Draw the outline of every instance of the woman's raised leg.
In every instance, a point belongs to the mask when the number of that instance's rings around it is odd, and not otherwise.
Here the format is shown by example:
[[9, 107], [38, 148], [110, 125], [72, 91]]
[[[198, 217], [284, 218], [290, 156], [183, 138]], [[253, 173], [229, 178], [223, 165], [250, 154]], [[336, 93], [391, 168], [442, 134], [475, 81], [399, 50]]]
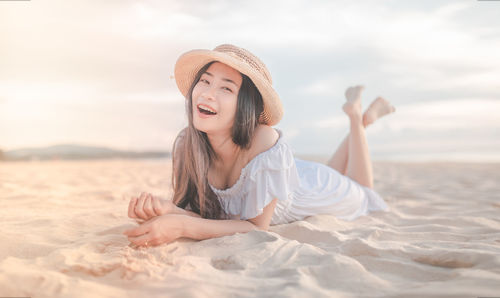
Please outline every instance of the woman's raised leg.
[[[395, 109], [388, 101], [381, 97], [378, 97], [372, 102], [363, 115], [363, 124], [364, 128], [366, 128], [377, 120], [377, 119], [382, 117], [395, 111]], [[326, 164], [341, 173], [345, 175], [346, 174], [348, 157], [349, 147], [349, 133], [344, 139], [341, 144], [336, 151], [332, 156]]]
[[348, 147], [348, 143], [349, 135], [347, 135], [339, 146], [338, 148], [329, 160], [328, 159], [327, 165], [344, 175], [347, 167]]
[[364, 88], [365, 87], [359, 86], [347, 88], [346, 94], [347, 102], [343, 105], [343, 109], [350, 119], [350, 133], [348, 137], [349, 144], [348, 147], [348, 152], [346, 176], [347, 176], [364, 186], [372, 188], [373, 186], [373, 178], [372, 165], [369, 153], [365, 130], [363, 124], [361, 104], [361, 93]]

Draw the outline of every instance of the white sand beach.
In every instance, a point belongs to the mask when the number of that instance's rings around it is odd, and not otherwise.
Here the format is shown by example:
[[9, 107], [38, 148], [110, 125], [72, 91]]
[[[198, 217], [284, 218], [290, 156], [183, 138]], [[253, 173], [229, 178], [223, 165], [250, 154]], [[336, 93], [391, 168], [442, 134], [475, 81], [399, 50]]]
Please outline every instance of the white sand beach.
[[127, 205], [131, 196], [147, 191], [166, 197], [170, 195], [170, 160], [94, 161], [0, 162], [0, 296], [23, 297], [322, 297], [463, 297], [500, 296], [500, 164], [422, 163], [374, 163], [375, 187], [391, 208], [391, 212], [377, 212], [350, 222], [339, 220], [329, 215], [314, 216], [298, 222], [271, 227], [269, 232], [258, 231], [202, 241], [184, 239], [159, 247], [132, 249], [122, 231], [137, 224], [127, 217]]

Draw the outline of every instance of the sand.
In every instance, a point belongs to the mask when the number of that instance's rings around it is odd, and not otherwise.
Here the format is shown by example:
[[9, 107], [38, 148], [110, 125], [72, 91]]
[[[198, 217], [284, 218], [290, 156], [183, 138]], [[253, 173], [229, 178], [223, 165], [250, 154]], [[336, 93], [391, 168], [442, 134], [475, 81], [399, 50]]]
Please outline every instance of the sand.
[[126, 216], [127, 205], [130, 197], [144, 191], [169, 197], [170, 160], [152, 160], [130, 161], [116, 160], [112, 161], [65, 161], [0, 163], [0, 296], [65, 297], [459, 297], [500, 296], [500, 165], [494, 164], [429, 163], [425, 164], [375, 163], [375, 188], [384, 197], [391, 208], [391, 212], [377, 212], [350, 222], [339, 220], [329, 215], [318, 215], [291, 224], [272, 226], [269, 232], [257, 231], [201, 241], [184, 239], [159, 247], [132, 249], [122, 231], [137, 224]]

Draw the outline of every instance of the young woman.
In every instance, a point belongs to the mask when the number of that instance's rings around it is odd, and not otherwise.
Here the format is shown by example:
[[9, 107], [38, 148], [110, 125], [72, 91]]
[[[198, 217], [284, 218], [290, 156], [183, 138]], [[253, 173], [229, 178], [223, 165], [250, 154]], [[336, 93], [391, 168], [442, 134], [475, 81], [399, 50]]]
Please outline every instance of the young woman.
[[342, 219], [351, 220], [374, 210], [388, 210], [384, 200], [373, 190], [373, 173], [364, 129], [379, 118], [396, 110], [384, 98], [377, 98], [362, 115], [361, 105], [361, 86], [347, 88], [346, 94], [347, 102], [342, 106], [350, 121], [350, 132], [326, 165], [294, 158], [290, 147], [283, 139], [283, 132], [271, 127], [281, 120], [283, 112], [279, 97], [272, 87], [272, 79], [265, 65], [255, 56], [246, 50], [226, 43], [211, 50], [192, 50], [182, 55], [175, 65], [175, 77], [177, 85], [186, 99], [188, 126], [180, 132], [173, 146], [173, 171], [172, 182], [174, 193], [173, 200], [162, 200], [146, 192], [130, 200], [128, 211], [129, 217], [144, 220], [139, 226], [124, 232], [132, 243], [139, 246], [152, 246], [170, 242], [181, 237], [196, 239], [205, 239], [258, 229], [267, 230], [270, 224], [281, 224], [303, 219], [307, 216], [328, 213]]

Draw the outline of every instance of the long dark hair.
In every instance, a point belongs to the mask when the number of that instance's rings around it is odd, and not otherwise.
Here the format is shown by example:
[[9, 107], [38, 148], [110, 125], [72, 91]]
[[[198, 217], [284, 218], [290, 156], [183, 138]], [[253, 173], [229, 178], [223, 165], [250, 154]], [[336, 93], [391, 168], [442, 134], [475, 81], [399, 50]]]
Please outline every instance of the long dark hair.
[[[227, 214], [223, 210], [216, 195], [208, 185], [208, 170], [212, 162], [218, 158], [208, 139], [206, 133], [196, 129], [193, 124], [192, 91], [203, 73], [216, 61], [212, 61], [200, 69], [196, 75], [189, 89], [186, 99], [186, 112], [188, 116], [188, 126], [179, 133], [173, 145], [172, 156], [173, 165], [172, 170], [173, 202], [178, 206], [185, 209], [188, 205], [191, 210], [199, 214], [204, 218], [218, 219], [227, 218]], [[248, 76], [242, 74], [242, 83], [237, 98], [237, 109], [233, 126], [231, 131], [232, 141], [242, 149], [249, 149], [255, 130], [259, 123], [259, 118], [263, 110], [263, 102], [261, 94]]]

